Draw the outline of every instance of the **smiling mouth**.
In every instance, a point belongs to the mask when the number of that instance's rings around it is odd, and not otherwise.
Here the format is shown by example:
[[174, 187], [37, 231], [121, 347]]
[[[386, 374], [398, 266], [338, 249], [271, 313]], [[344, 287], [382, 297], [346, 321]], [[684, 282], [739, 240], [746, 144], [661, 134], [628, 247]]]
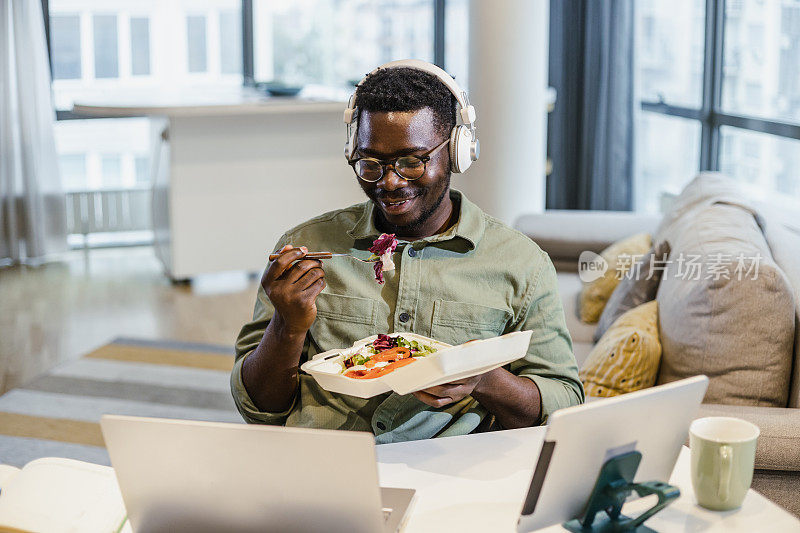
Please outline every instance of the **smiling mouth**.
[[395, 214], [398, 214], [406, 210], [416, 198], [416, 196], [411, 196], [413, 197], [398, 199], [380, 199], [380, 202], [384, 210], [384, 211]]

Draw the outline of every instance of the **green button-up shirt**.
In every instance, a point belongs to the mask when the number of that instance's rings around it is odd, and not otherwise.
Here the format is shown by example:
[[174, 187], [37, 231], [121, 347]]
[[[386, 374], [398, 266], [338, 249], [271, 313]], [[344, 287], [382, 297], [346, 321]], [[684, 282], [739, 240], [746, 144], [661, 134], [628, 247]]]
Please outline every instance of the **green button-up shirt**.
[[[543, 424], [554, 410], [583, 402], [584, 396], [557, 288], [556, 274], [549, 257], [529, 238], [489, 216], [455, 189], [450, 194], [460, 213], [457, 223], [444, 233], [406, 243], [401, 242], [393, 256], [396, 270], [384, 273], [385, 285], [376, 283], [371, 265], [341, 256], [324, 261], [327, 285], [317, 299], [317, 316], [306, 338], [301, 363], [324, 351], [349, 347], [357, 340], [378, 333], [413, 332], [455, 345], [474, 339], [488, 338], [514, 331], [533, 330], [527, 356], [509, 365], [510, 372], [533, 380], [540, 390]], [[474, 431], [489, 413], [471, 396], [442, 408], [432, 408], [412, 396], [388, 393], [367, 399], [327, 392], [311, 376], [300, 373], [298, 390], [290, 407], [284, 412], [259, 412], [244, 387], [241, 376], [243, 360], [257, 347], [275, 310], [263, 290], [259, 286], [253, 319], [242, 328], [236, 344], [236, 360], [230, 380], [235, 403], [246, 422], [374, 432], [378, 444], [464, 434]], [[368, 249], [380, 233], [374, 223], [374, 204], [367, 202], [318, 216], [286, 232], [275, 247], [276, 252], [287, 244], [368, 258]]]

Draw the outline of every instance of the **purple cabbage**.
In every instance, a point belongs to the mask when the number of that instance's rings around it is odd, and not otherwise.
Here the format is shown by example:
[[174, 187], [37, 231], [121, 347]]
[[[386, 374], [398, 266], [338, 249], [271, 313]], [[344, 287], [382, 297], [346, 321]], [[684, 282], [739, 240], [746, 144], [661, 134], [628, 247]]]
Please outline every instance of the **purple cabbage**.
[[377, 260], [373, 265], [375, 273], [375, 277], [376, 281], [380, 284], [384, 284], [383, 269], [382, 271], [383, 266], [383, 262], [381, 260]]
[[[394, 234], [382, 234], [379, 238], [374, 241], [373, 244], [368, 250], [377, 256], [381, 256], [386, 253], [393, 253], [398, 245], [398, 242]], [[383, 267], [383, 261], [379, 259], [373, 264], [376, 281], [380, 284], [384, 284]]]
[[368, 250], [376, 255], [382, 255], [388, 252], [394, 252], [398, 243], [395, 234], [382, 234], [379, 238], [374, 241], [372, 246]]
[[382, 334], [378, 334], [377, 339], [373, 341], [372, 345], [378, 352], [393, 348], [398, 346], [398, 342], [396, 337], [392, 337], [388, 335]]

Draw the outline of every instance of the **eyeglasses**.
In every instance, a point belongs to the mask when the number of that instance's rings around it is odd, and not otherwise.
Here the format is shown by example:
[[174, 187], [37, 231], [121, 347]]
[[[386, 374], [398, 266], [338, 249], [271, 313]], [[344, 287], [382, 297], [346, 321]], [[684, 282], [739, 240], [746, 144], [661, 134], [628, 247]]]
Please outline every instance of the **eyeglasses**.
[[375, 158], [365, 157], [350, 160], [349, 163], [353, 168], [358, 178], [366, 182], [377, 182], [382, 178], [388, 166], [392, 167], [395, 173], [405, 180], [415, 180], [423, 176], [426, 170], [426, 163], [449, 142], [449, 138], [422, 155], [408, 155], [399, 157], [389, 160], [380, 160]]

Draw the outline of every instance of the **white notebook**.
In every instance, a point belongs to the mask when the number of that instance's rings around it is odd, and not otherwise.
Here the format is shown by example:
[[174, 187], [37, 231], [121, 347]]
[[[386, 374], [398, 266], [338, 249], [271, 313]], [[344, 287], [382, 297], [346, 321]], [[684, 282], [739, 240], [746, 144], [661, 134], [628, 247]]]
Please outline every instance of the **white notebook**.
[[56, 533], [67, 532], [116, 532], [128, 530], [126, 512], [114, 471], [111, 467], [62, 458], [42, 458], [30, 462], [21, 469], [0, 464], [0, 532], [35, 532], [44, 531]]

